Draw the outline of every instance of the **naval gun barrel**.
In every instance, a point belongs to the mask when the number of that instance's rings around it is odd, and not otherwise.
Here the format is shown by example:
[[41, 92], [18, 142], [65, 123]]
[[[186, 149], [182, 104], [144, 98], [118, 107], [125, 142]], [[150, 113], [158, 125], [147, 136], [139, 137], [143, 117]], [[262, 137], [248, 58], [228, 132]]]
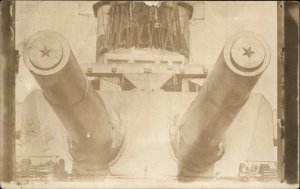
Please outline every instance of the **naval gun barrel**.
[[94, 89], [90, 82], [86, 77], [76, 60], [74, 55], [68, 43], [63, 36], [56, 32], [48, 31], [40, 31], [31, 36], [27, 41], [23, 50], [23, 57], [26, 65], [43, 91], [44, 96], [64, 126], [71, 139], [69, 149], [73, 159], [73, 169], [75, 164], [81, 164], [87, 167], [103, 167], [107, 166], [109, 161], [116, 155], [118, 148], [111, 149], [112, 139], [112, 123], [104, 103], [99, 95]]
[[171, 144], [175, 155], [181, 166], [178, 175], [183, 176], [188, 175], [187, 170], [197, 173], [204, 172], [213, 164], [222, 157], [224, 150], [221, 141], [224, 134], [235, 118], [247, 100], [251, 91], [268, 65], [270, 60], [270, 51], [265, 41], [259, 35], [249, 32], [241, 32], [229, 39], [226, 43], [215, 65], [209, 74], [201, 90], [188, 109], [182, 116], [178, 116], [175, 120], [176, 129], [171, 130]]

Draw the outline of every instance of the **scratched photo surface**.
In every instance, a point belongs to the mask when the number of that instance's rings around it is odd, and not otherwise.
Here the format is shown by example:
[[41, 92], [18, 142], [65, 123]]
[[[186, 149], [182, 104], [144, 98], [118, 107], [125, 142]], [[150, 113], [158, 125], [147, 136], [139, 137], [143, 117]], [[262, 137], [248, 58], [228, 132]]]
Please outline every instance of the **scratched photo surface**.
[[19, 71], [16, 75], [16, 162], [14, 175], [17, 182], [25, 186], [36, 183], [58, 186], [75, 187], [160, 187], [213, 186], [220, 187], [220, 184], [242, 184], [255, 182], [257, 187], [261, 184], [279, 183], [282, 172], [282, 144], [278, 130], [277, 111], [277, 2], [161, 2], [125, 1], [121, 2], [97, 1], [16, 1], [15, 24], [15, 45], [21, 56], [19, 60]]

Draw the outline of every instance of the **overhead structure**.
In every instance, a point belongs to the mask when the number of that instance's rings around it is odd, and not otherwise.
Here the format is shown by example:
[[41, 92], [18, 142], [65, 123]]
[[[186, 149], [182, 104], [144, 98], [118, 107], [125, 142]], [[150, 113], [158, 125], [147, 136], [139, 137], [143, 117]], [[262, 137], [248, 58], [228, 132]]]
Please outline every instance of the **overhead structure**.
[[96, 51], [97, 62], [101, 62], [99, 59], [103, 54], [114, 49], [123, 48], [129, 48], [133, 47], [138, 48], [152, 48], [177, 52], [188, 58], [189, 56], [189, 20], [192, 16], [193, 12], [193, 7], [187, 2], [162, 2], [156, 5], [149, 6], [145, 3], [141, 1], [101, 1], [93, 5], [94, 12], [98, 22], [97, 35], [98, 35]]

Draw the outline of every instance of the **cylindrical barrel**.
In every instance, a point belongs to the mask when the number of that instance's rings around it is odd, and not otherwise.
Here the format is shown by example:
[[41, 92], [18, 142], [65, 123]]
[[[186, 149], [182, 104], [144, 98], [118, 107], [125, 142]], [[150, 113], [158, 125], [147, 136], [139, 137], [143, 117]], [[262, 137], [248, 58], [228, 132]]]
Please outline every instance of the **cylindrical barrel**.
[[[226, 43], [214, 67], [208, 76], [202, 89], [191, 105], [179, 121], [178, 128], [171, 136], [171, 143], [176, 157], [183, 165], [197, 172], [200, 172], [211, 165], [221, 157], [224, 152], [220, 147], [220, 142], [225, 132], [232, 122], [247, 100], [252, 89], [265, 69], [267, 68], [270, 60], [270, 51], [265, 41], [259, 36], [250, 32], [242, 32], [229, 39]], [[184, 141], [184, 145], [179, 146], [179, 142], [174, 139], [179, 137]]]
[[71, 139], [70, 152], [76, 162], [88, 160], [92, 165], [107, 166], [108, 163], [116, 153], [118, 149], [112, 149], [112, 124], [105, 106], [101, 98], [93, 88], [91, 84], [82, 71], [74, 56], [72, 51], [67, 41], [58, 33], [50, 31], [40, 31], [29, 38], [24, 47], [23, 52], [24, 61], [41, 88], [45, 97], [63, 124]]

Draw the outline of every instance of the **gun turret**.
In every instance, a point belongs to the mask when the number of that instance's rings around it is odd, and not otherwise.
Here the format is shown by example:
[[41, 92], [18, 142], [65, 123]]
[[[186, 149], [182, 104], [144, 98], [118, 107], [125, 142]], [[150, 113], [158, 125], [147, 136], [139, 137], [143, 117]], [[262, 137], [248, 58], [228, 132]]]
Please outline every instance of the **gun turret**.
[[[252, 89], [268, 65], [270, 60], [270, 51], [264, 40], [254, 33], [247, 32], [243, 32], [236, 35], [227, 41], [214, 67], [208, 76], [200, 92], [191, 105], [183, 115], [182, 118], [177, 117], [176, 123], [177, 127], [174, 132], [171, 128], [171, 144], [175, 155], [178, 160], [181, 167], [178, 174], [180, 176], [192, 176], [198, 173], [203, 173], [218, 160], [221, 158], [224, 152], [221, 141], [224, 134], [247, 100]], [[186, 172], [192, 172], [191, 174]]]
[[106, 169], [109, 163], [117, 154], [120, 148], [113, 143], [113, 125], [104, 103], [82, 71], [74, 56], [72, 51], [67, 41], [58, 33], [50, 31], [40, 31], [29, 38], [24, 47], [23, 52], [24, 61], [41, 88], [45, 98], [51, 106], [63, 124], [70, 137], [70, 152], [73, 158], [73, 173], [76, 174], [76, 172], [84, 173], [84, 170], [90, 170], [93, 175], [97, 174], [97, 170], [101, 170]]

